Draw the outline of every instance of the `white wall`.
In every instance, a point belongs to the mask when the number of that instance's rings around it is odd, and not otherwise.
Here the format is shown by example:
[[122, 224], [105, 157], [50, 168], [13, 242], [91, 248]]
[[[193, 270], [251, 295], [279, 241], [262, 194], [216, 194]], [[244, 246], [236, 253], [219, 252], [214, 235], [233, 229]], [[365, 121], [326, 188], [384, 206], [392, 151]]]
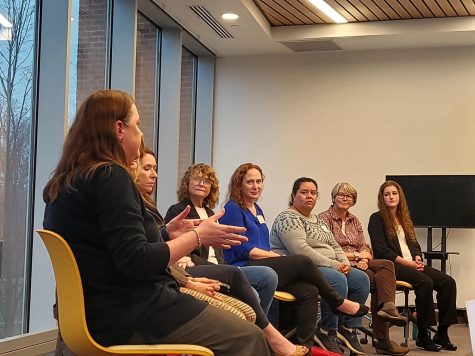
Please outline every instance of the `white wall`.
[[[344, 52], [222, 58], [218, 59], [216, 73], [214, 151], [213, 162], [221, 178], [222, 196], [226, 193], [229, 177], [240, 163], [251, 161], [261, 165], [266, 175], [265, 191], [261, 202], [269, 227], [280, 210], [285, 209], [293, 180], [300, 176], [311, 176], [319, 182], [320, 197], [315, 212], [327, 209], [330, 204], [330, 190], [337, 181], [348, 181], [358, 189], [358, 203], [352, 210], [366, 227], [370, 214], [375, 211], [377, 190], [387, 174], [475, 174], [474, 154], [475, 146], [475, 47], [425, 50]], [[453, 229], [449, 235], [447, 247], [449, 251], [460, 251], [460, 256], [451, 257], [448, 270], [458, 282], [458, 307], [465, 307], [465, 300], [475, 299], [475, 291], [469, 271], [475, 270], [475, 230], [463, 230]], [[418, 236], [424, 248], [426, 231], [419, 230]]]

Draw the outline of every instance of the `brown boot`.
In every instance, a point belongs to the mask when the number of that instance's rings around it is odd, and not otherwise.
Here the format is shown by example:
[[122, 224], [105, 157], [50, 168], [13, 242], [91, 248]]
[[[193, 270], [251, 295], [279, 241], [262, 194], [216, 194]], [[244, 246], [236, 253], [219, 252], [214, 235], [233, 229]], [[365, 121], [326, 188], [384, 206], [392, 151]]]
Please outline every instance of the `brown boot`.
[[401, 356], [406, 354], [410, 351], [408, 347], [398, 345], [394, 341], [390, 340], [383, 340], [379, 339], [374, 341], [373, 344], [376, 350], [376, 353], [379, 354], [397, 356]]
[[394, 303], [390, 302], [385, 302], [382, 307], [377, 313], [378, 316], [385, 321], [389, 322], [394, 325], [402, 327], [406, 325], [408, 321], [407, 318], [399, 314], [396, 308]]

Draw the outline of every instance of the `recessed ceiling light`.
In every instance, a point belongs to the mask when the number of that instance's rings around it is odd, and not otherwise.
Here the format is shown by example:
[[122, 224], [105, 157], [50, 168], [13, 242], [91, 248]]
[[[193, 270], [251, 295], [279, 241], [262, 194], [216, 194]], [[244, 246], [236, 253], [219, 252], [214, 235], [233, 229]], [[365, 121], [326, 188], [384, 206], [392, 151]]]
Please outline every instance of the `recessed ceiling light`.
[[221, 19], [228, 20], [237, 20], [239, 17], [240, 16], [234, 13], [223, 13], [221, 17], [223, 18]]
[[345, 18], [333, 8], [329, 5], [323, 0], [309, 0], [310, 2], [329, 17], [336, 23], [348, 23], [348, 20]]

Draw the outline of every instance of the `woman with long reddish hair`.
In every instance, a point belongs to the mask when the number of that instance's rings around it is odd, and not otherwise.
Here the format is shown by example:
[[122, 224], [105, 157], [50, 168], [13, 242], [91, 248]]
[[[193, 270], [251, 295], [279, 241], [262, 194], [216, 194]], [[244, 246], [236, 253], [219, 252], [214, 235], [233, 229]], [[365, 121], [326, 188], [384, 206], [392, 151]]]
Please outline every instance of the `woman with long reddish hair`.
[[[456, 283], [453, 278], [442, 272], [424, 264], [421, 249], [417, 239], [403, 190], [397, 182], [391, 181], [386, 181], [380, 187], [378, 194], [378, 212], [372, 214], [369, 221], [368, 230], [372, 244], [375, 258], [390, 260], [394, 262], [396, 278], [409, 283], [414, 287], [416, 298], [415, 302], [417, 314], [418, 338], [416, 345], [430, 351], [438, 351], [442, 348], [446, 350], [454, 351], [458, 348], [451, 342], [448, 335], [448, 327], [457, 322], [456, 303]], [[430, 326], [436, 325], [433, 297], [434, 289], [437, 293], [437, 302], [439, 310], [439, 323], [437, 331], [432, 340], [428, 330]]]
[[230, 179], [227, 203], [225, 205], [225, 213], [219, 222], [247, 228], [245, 234], [248, 240], [239, 247], [233, 247], [223, 252], [227, 263], [238, 266], [267, 266], [273, 268], [279, 278], [278, 289], [289, 292], [294, 295], [299, 304], [297, 311], [297, 342], [308, 347], [313, 345], [316, 327], [318, 308], [318, 292], [336, 313], [354, 316], [362, 316], [368, 312], [368, 307], [343, 298], [332, 288], [321, 273], [307, 256], [283, 256], [270, 250], [269, 232], [262, 209], [256, 204], [262, 192], [264, 176], [260, 167], [252, 163], [244, 163], [237, 168]]

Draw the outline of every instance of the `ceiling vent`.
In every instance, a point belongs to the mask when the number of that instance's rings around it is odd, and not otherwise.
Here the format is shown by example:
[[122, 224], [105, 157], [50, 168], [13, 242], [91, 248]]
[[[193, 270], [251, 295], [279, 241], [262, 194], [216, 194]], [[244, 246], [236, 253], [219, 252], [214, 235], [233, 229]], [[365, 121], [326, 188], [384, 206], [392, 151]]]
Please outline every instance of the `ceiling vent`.
[[281, 43], [289, 48], [295, 52], [306, 52], [327, 51], [331, 51], [342, 50], [344, 49], [331, 40], [321, 40], [319, 41], [303, 41], [281, 42]]
[[218, 22], [216, 18], [202, 5], [193, 5], [188, 7], [209, 26], [216, 34], [222, 38], [234, 38], [230, 32]]

